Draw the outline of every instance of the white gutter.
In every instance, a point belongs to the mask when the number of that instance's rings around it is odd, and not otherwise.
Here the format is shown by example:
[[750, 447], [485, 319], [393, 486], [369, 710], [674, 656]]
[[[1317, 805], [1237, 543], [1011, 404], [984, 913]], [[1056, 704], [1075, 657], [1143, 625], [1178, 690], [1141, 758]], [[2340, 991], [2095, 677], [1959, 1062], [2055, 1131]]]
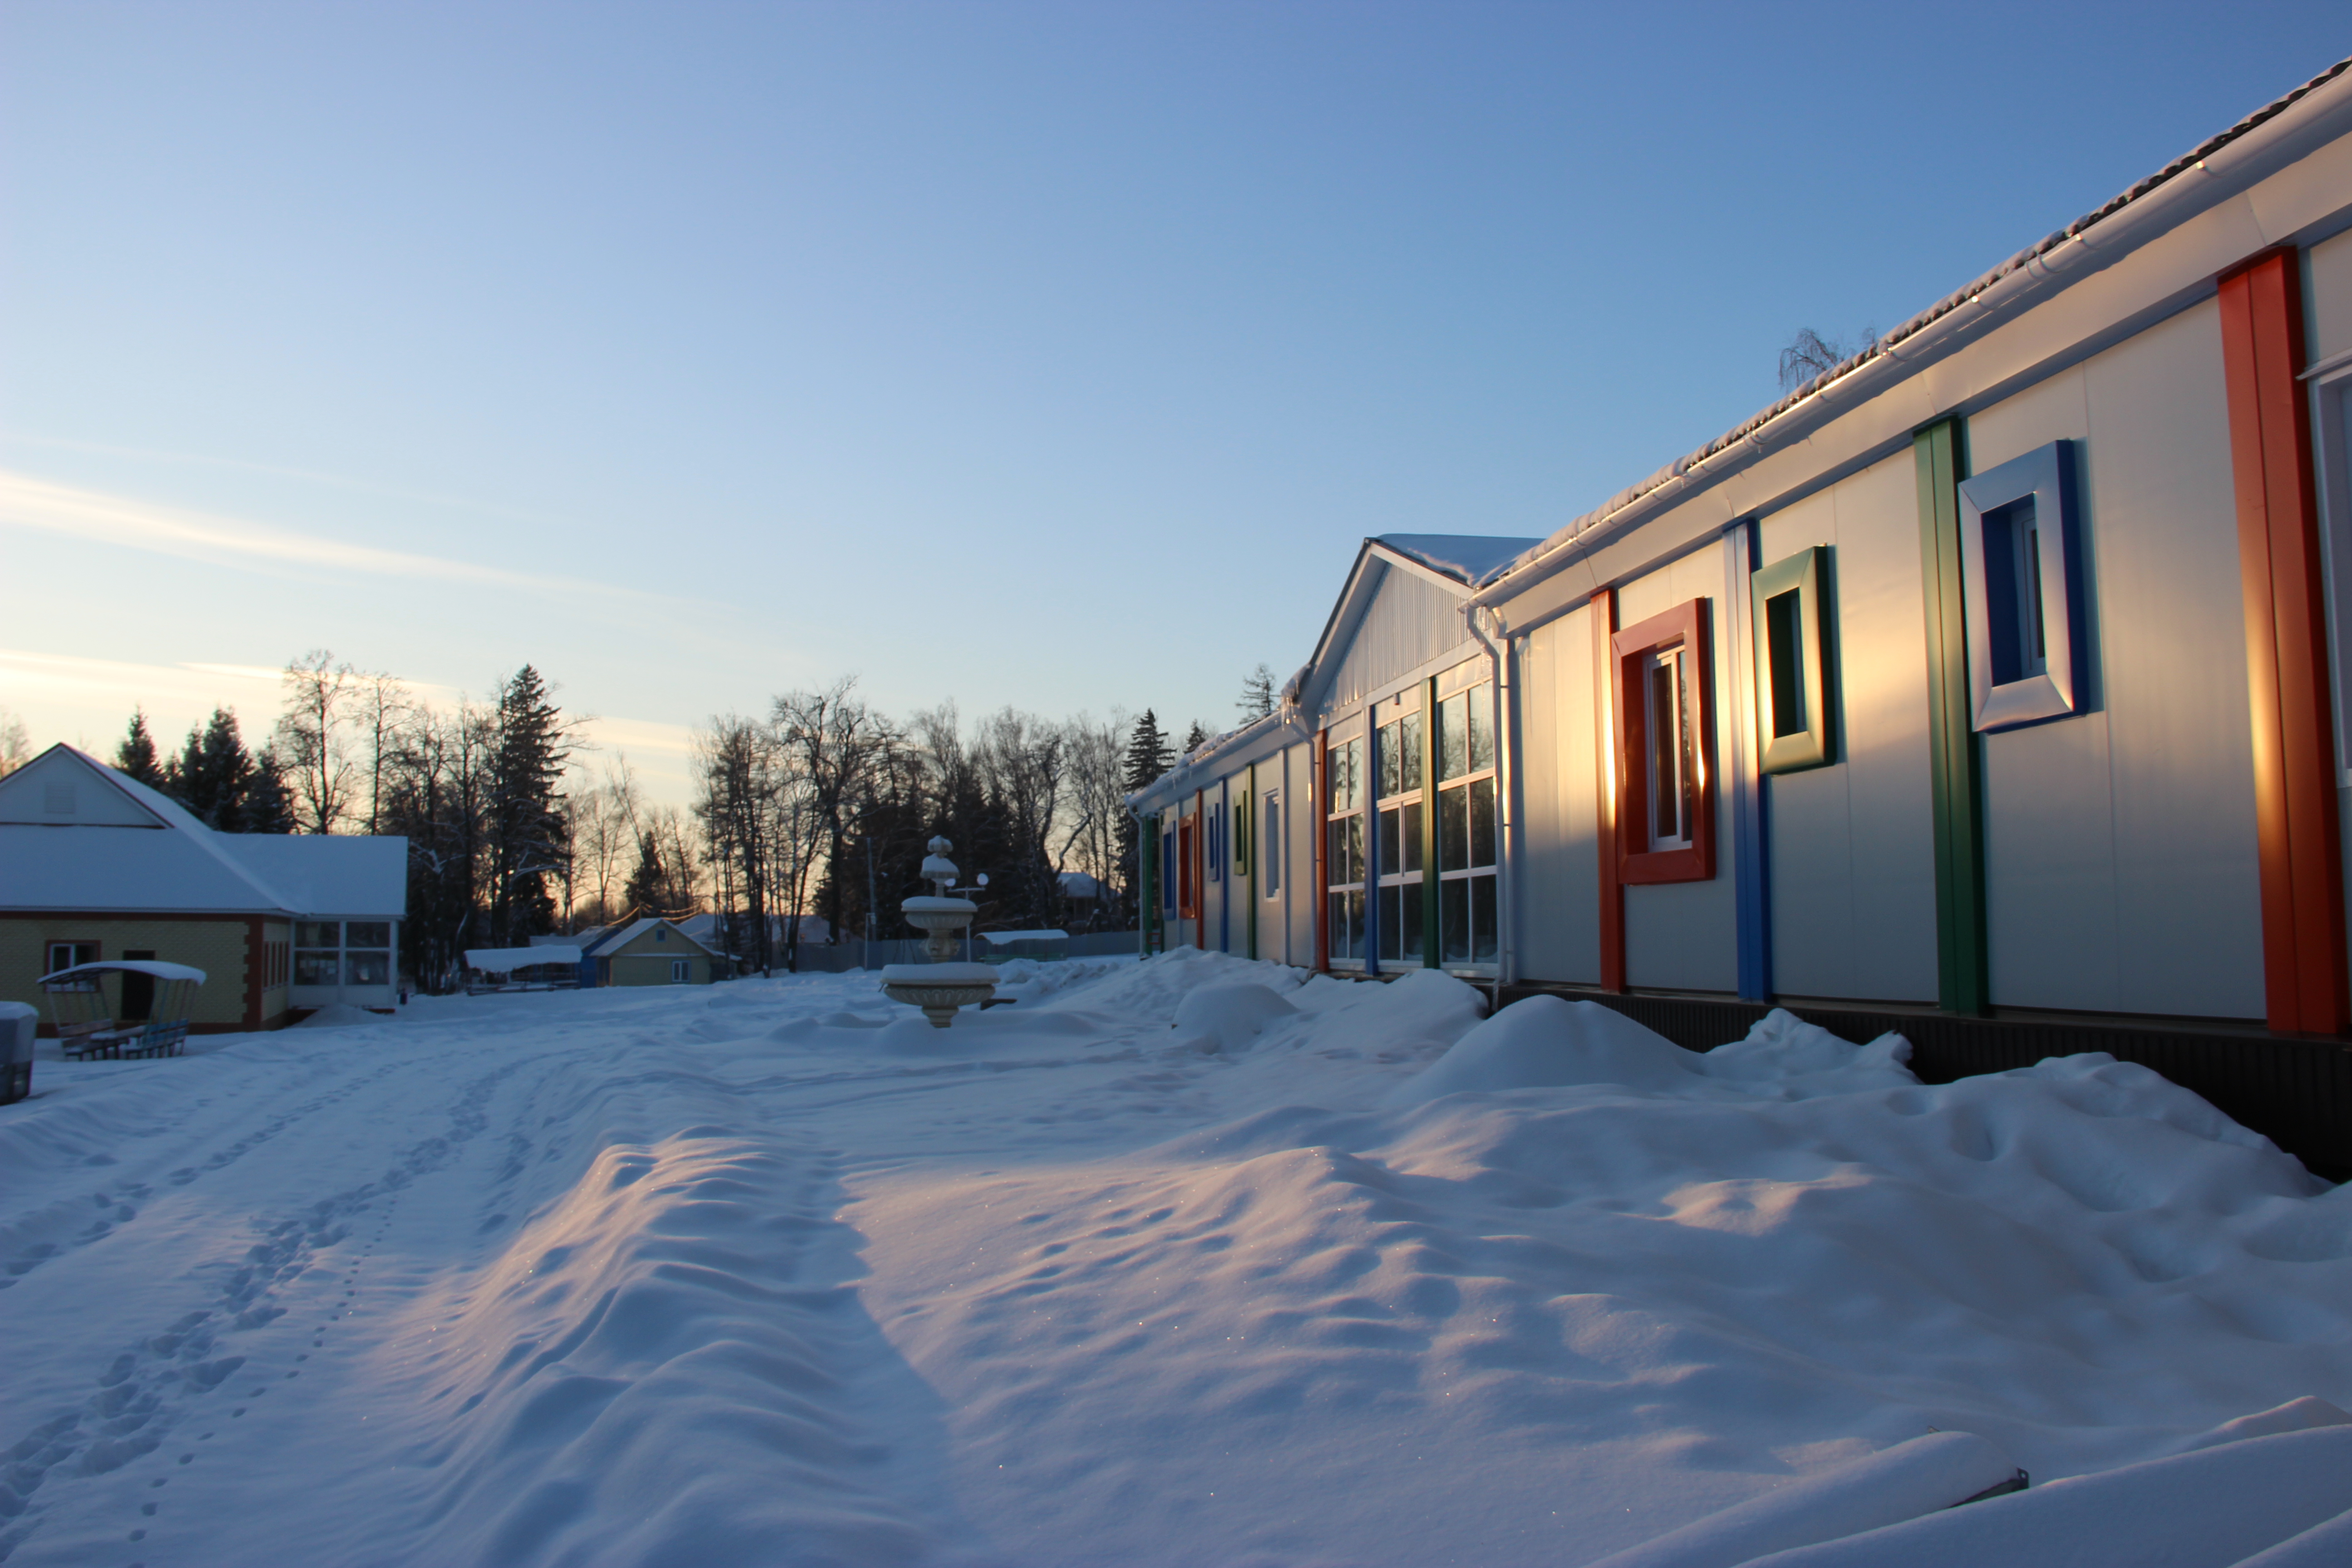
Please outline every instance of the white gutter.
[[1494, 666], [1496, 684], [1496, 732], [1497, 753], [1497, 804], [1499, 839], [1497, 886], [1498, 921], [1496, 970], [1490, 1011], [1500, 1007], [1500, 988], [1514, 977], [1516, 861], [1513, 852], [1515, 753], [1511, 740], [1513, 706], [1507, 651], [1496, 645], [1485, 623], [1500, 618], [1485, 605], [1465, 608], [1465, 621], [1472, 637], [1486, 649]]

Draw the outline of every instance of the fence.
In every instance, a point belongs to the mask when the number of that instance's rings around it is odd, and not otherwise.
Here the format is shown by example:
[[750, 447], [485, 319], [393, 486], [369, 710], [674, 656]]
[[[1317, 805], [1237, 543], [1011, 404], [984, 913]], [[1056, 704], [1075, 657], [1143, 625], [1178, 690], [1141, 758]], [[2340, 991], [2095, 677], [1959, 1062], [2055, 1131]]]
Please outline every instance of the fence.
[[[804, 944], [798, 951], [798, 967], [801, 973], [838, 973], [879, 968], [891, 963], [926, 963], [924, 938], [908, 938], [872, 942], [848, 941], [830, 945]], [[1066, 956], [1074, 958], [1129, 954], [1139, 951], [1137, 931], [1077, 932], [1067, 939]], [[983, 961], [989, 956], [984, 944], [974, 941], [973, 958]], [[777, 968], [782, 969], [782, 954], [777, 953]]]

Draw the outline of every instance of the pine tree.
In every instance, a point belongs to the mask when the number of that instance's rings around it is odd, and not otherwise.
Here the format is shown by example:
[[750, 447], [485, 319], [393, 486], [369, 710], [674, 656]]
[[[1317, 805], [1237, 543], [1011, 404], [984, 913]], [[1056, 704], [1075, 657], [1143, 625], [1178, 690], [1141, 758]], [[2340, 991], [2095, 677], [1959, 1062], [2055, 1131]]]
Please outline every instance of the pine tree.
[[159, 763], [158, 752], [142, 709], [136, 709], [123, 741], [119, 744], [115, 763], [117, 769], [142, 784], [160, 790], [165, 786], [164, 770]]
[[554, 930], [555, 906], [546, 879], [564, 872], [570, 848], [568, 827], [558, 786], [569, 755], [568, 732], [540, 674], [527, 663], [501, 689], [498, 706], [488, 814], [490, 858], [490, 938], [495, 946], [520, 945], [529, 936]]
[[165, 763], [163, 789], [207, 826], [225, 832], [241, 831], [244, 805], [255, 766], [242, 742], [234, 710], [217, 707], [205, 727], [191, 729], [179, 756]]
[[669, 879], [654, 836], [648, 832], [639, 835], [637, 862], [623, 889], [623, 903], [641, 913], [659, 913], [667, 907], [669, 896]]
[[238, 831], [252, 834], [292, 834], [299, 831], [293, 792], [287, 778], [288, 770], [272, 746], [265, 746], [254, 758], [251, 776], [240, 805]]
[[1181, 749], [1183, 754], [1188, 755], [1204, 743], [1210, 738], [1204, 726], [1196, 719], [1192, 723]]
[[1270, 715], [1276, 705], [1276, 688], [1272, 669], [1266, 663], [1261, 662], [1245, 678], [1237, 703], [1244, 722], [1248, 723]]
[[[1152, 710], [1147, 709], [1132, 726], [1124, 759], [1122, 784], [1129, 795], [1149, 786], [1172, 766], [1172, 753]], [[1130, 899], [1139, 897], [1138, 824], [1133, 816], [1122, 810], [1118, 821], [1119, 878]]]

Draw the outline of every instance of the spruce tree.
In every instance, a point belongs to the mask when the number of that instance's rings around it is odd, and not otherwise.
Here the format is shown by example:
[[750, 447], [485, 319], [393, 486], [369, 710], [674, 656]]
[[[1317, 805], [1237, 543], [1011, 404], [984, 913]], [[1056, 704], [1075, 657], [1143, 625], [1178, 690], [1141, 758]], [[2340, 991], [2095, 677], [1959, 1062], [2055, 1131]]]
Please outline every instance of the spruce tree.
[[[1147, 709], [1130, 730], [1122, 773], [1122, 785], [1130, 795], [1150, 785], [1172, 765], [1172, 753], [1152, 710]], [[1118, 826], [1120, 882], [1130, 899], [1140, 898], [1138, 824], [1133, 816], [1122, 811]]]
[[660, 914], [668, 901], [668, 878], [656, 838], [648, 832], [639, 836], [637, 862], [624, 887], [623, 899], [634, 912], [641, 914]]
[[555, 906], [546, 879], [563, 870], [571, 847], [558, 786], [569, 755], [568, 732], [540, 674], [527, 663], [501, 689], [498, 706], [488, 805], [490, 865], [490, 936], [495, 946], [520, 945], [529, 936], [554, 930]]
[[159, 763], [159, 753], [142, 709], [135, 709], [126, 736], [118, 747], [115, 762], [116, 768], [133, 780], [151, 788], [161, 790], [165, 786], [164, 770]]
[[198, 818], [217, 831], [240, 831], [243, 807], [255, 766], [242, 742], [234, 710], [217, 707], [205, 727], [191, 729], [179, 756], [164, 765], [164, 789]]
[[287, 777], [287, 769], [271, 746], [266, 746], [254, 757], [252, 773], [240, 806], [237, 831], [246, 833], [291, 835], [299, 830], [293, 793]]
[[1188, 755], [1210, 739], [1204, 726], [1196, 719], [1192, 723], [1181, 749], [1182, 753]]

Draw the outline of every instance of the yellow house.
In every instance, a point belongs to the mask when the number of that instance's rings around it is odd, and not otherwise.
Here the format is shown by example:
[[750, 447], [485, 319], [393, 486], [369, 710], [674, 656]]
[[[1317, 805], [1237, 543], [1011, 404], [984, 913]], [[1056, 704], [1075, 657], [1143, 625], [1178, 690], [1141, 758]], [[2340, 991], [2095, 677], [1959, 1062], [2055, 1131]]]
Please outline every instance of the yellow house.
[[[208, 976], [194, 999], [193, 1026], [198, 1033], [278, 1027], [296, 1013], [339, 1002], [385, 1009], [393, 1005], [399, 921], [406, 910], [406, 840], [399, 837], [227, 834], [214, 831], [173, 801], [70, 746], [60, 743], [0, 781], [0, 998], [41, 1006], [40, 976], [75, 964], [103, 960], [152, 960], [194, 965]], [[110, 1006], [120, 1018], [142, 1016], [149, 999], [135, 979], [108, 981]]]
[[583, 962], [594, 964], [594, 984], [601, 986], [634, 986], [710, 984], [714, 977], [714, 956], [707, 947], [667, 921], [646, 918], [605, 934], [585, 951]]

